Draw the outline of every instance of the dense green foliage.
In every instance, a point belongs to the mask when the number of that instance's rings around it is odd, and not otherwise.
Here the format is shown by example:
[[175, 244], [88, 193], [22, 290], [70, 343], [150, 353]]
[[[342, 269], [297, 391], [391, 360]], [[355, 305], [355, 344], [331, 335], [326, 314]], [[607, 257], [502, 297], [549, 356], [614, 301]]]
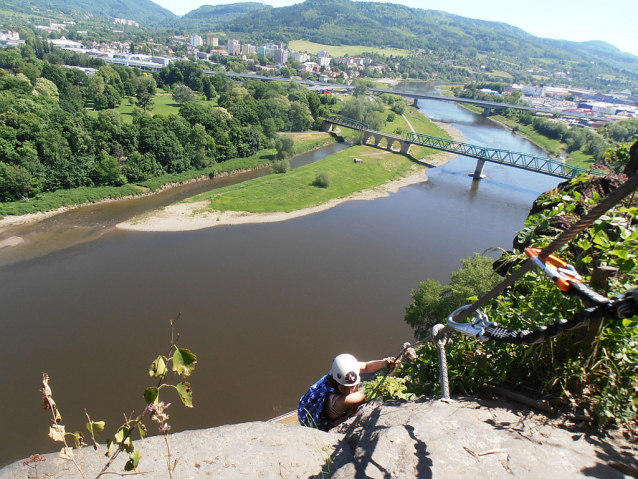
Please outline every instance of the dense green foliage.
[[[55, 190], [97, 186], [118, 186], [128, 183], [138, 183], [150, 178], [202, 168], [237, 157], [248, 157], [267, 146], [279, 131], [306, 130], [318, 125], [325, 111], [318, 94], [294, 85], [248, 81], [243, 84], [234, 82], [221, 73], [213, 77], [203, 75], [201, 67], [192, 62], [180, 61], [152, 76], [127, 67], [104, 65], [91, 78], [78, 69], [60, 67], [45, 60], [39, 60], [29, 44], [19, 50], [11, 48], [0, 51], [0, 102], [0, 201], [15, 201]], [[183, 102], [178, 115], [150, 115], [144, 111], [150, 109], [157, 86], [173, 89], [176, 100]], [[134, 111], [132, 122], [128, 123], [112, 110], [126, 97], [142, 108]], [[194, 100], [193, 90], [206, 93], [213, 99], [219, 93], [216, 104]], [[97, 116], [87, 115], [86, 109], [90, 106], [99, 111]]]
[[492, 267], [493, 259], [475, 253], [472, 258], [461, 259], [462, 269], [451, 273], [451, 281], [449, 285], [443, 285], [434, 279], [429, 279], [421, 283], [418, 290], [413, 290], [411, 295], [414, 301], [406, 310], [405, 321], [414, 329], [416, 338], [422, 340], [430, 334], [432, 326], [443, 321], [454, 310], [468, 303], [468, 297], [479, 296], [488, 292], [500, 281], [500, 277], [494, 273]]
[[[249, 13], [219, 27], [228, 34], [257, 43], [270, 40], [285, 42], [300, 39], [331, 45], [353, 45], [386, 46], [418, 51], [423, 49], [427, 54], [413, 56], [412, 60], [422, 63], [422, 67], [439, 70], [441, 60], [446, 59], [477, 69], [482, 65], [493, 70], [508, 69], [526, 76], [524, 64], [531, 59], [546, 59], [558, 65], [563, 61], [575, 75], [584, 75], [593, 80], [598, 76], [593, 74], [600, 66], [591, 64], [591, 59], [620, 74], [623, 70], [638, 73], [638, 63], [634, 56], [621, 53], [618, 49], [602, 42], [562, 42], [536, 38], [520, 29], [505, 24], [467, 18], [435, 10], [426, 10], [388, 3], [358, 2], [347, 0], [308, 0], [300, 4]], [[490, 55], [490, 61], [479, 59], [479, 54]], [[450, 74], [461, 73], [450, 66]]]
[[203, 5], [183, 16], [180, 21], [181, 28], [198, 29], [207, 30], [223, 23], [229, 22], [245, 14], [266, 9], [273, 8], [269, 5], [256, 2], [247, 2], [243, 3], [238, 3], [218, 5]]
[[149, 0], [111, 0], [99, 1], [65, 0], [4, 0], [2, 6], [14, 8], [21, 12], [29, 12], [34, 8], [68, 13], [77, 12], [92, 14], [98, 16], [106, 16], [134, 20], [140, 23], [157, 25], [164, 22], [176, 20], [178, 17], [170, 11]]
[[[458, 81], [512, 81], [518, 83], [556, 83], [555, 72], [569, 72], [569, 78], [557, 82], [604, 91], [626, 89], [637, 91], [638, 59], [604, 42], [572, 42], [538, 38], [509, 25], [466, 18], [440, 11], [411, 8], [396, 4], [342, 0], [309, 0], [289, 7], [274, 8], [255, 2], [201, 7], [179, 18], [156, 6], [144, 4], [131, 5], [129, 0], [107, 3], [108, 11], [91, 0], [66, 4], [67, 8], [60, 8], [57, 0], [52, 5], [41, 0], [31, 0], [25, 5], [15, 0], [8, 0], [5, 16], [0, 11], [0, 21], [6, 28], [19, 30], [22, 38], [57, 38], [62, 34], [73, 40], [104, 42], [128, 42], [133, 52], [164, 54], [168, 47], [178, 56], [190, 55], [187, 49], [188, 36], [195, 33], [219, 38], [221, 47], [230, 38], [258, 45], [268, 43], [314, 42], [338, 56], [330, 46], [353, 45], [352, 55], [363, 54], [374, 61], [374, 67], [361, 70], [360, 75], [371, 78], [386, 76], [419, 79]], [[259, 67], [235, 57], [222, 57], [212, 59], [237, 72]], [[47, 33], [32, 28], [35, 22], [73, 21], [63, 31]], [[114, 25], [112, 16], [139, 21], [142, 26]], [[282, 68], [277, 75], [293, 76], [295, 66]], [[347, 68], [333, 62], [331, 69], [338, 71]], [[199, 48], [209, 52], [213, 47], [206, 45]], [[313, 75], [303, 71], [304, 77]]]
[[[536, 345], [522, 346], [504, 345], [492, 341], [484, 343], [454, 332], [453, 341], [447, 348], [451, 390], [457, 393], [477, 391], [483, 384], [503, 384], [556, 401], [568, 410], [595, 417], [600, 424], [614, 423], [636, 428], [638, 408], [638, 316], [627, 320], [598, 322]], [[603, 216], [559, 254], [565, 260], [574, 264], [586, 282], [604, 294], [610, 296], [627, 291], [638, 286], [638, 204], [636, 198], [632, 198]], [[518, 281], [516, 285], [483, 309], [491, 321], [515, 330], [525, 330], [552, 323], [560, 318], [570, 318], [584, 306], [578, 299], [564, 295], [541, 271], [533, 270]], [[551, 192], [539, 198], [537, 212], [529, 217], [518, 236], [518, 242], [523, 246], [544, 247], [570, 224], [600, 201], [599, 189], [607, 180], [589, 183], [577, 178], [560, 191]], [[454, 275], [451, 288], [424, 282], [429, 286], [413, 293], [416, 302], [408, 308], [406, 319], [422, 336], [430, 324], [432, 312], [441, 317], [447, 311], [437, 311], [437, 306], [446, 306], [446, 295], [437, 299], [437, 291], [454, 288], [461, 277], [470, 287], [462, 293], [473, 296], [481, 294], [483, 280], [473, 274], [466, 266]], [[439, 385], [436, 347], [430, 344], [422, 347], [418, 361], [405, 368], [410, 392], [437, 393]], [[615, 273], [611, 278], [592, 283], [596, 271], [602, 266], [612, 268]], [[516, 265], [522, 255], [516, 251], [503, 257]]]

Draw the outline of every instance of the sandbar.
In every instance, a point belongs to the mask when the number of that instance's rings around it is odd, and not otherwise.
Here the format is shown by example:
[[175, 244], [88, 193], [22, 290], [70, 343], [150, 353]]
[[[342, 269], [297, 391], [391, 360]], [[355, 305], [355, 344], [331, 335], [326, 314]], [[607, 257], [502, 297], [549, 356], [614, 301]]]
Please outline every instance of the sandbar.
[[[392, 182], [373, 188], [361, 191], [342, 198], [336, 198], [320, 205], [291, 212], [255, 213], [232, 211], [202, 211], [208, 204], [207, 202], [187, 203], [179, 203], [135, 217], [125, 222], [118, 224], [117, 228], [122, 230], [155, 232], [180, 231], [189, 231], [225, 225], [233, 225], [278, 222], [300, 217], [327, 210], [347, 201], [365, 201], [387, 196], [405, 186], [422, 182], [428, 180], [426, 172], [429, 167], [441, 166], [457, 155], [452, 153], [440, 152], [422, 161], [423, 166], [414, 174]], [[446, 124], [436, 122], [442, 127], [457, 141], [465, 141], [458, 131]]]

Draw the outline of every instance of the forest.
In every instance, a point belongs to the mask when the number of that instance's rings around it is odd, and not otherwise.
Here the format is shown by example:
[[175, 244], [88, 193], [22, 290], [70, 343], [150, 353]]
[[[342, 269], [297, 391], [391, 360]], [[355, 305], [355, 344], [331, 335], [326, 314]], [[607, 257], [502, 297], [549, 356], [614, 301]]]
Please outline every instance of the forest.
[[[171, 173], [201, 168], [236, 157], [247, 157], [270, 145], [279, 131], [306, 130], [316, 125], [326, 110], [319, 95], [294, 84], [285, 87], [275, 82], [248, 81], [242, 84], [232, 82], [225, 74], [203, 75], [203, 67], [188, 61], [179, 61], [153, 75], [131, 68], [93, 63], [98, 72], [89, 77], [81, 69], [64, 67], [57, 64], [85, 63], [88, 58], [66, 52], [40, 53], [44, 60], [39, 59], [33, 47], [27, 44], [20, 49], [0, 50], [0, 194], [0, 201], [12, 201], [33, 197], [43, 192], [89, 186], [117, 186]], [[174, 95], [175, 101], [183, 101], [178, 114], [151, 116], [147, 110], [157, 92], [171, 92], [176, 84], [191, 92], [190, 100]], [[136, 104], [132, 120], [128, 123], [113, 109], [125, 99]], [[97, 111], [97, 115], [88, 115], [88, 106]], [[194, 102], [196, 92], [200, 98]]]

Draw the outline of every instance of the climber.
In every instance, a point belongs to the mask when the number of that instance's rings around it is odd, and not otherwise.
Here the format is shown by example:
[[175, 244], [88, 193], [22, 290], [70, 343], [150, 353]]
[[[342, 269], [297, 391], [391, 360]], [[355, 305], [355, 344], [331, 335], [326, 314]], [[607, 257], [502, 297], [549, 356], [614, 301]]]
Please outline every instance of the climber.
[[392, 357], [366, 362], [360, 362], [353, 356], [349, 354], [341, 354], [334, 359], [331, 371], [314, 384], [309, 389], [300, 400], [298, 408], [298, 417], [301, 425], [320, 429], [326, 431], [345, 421], [356, 414], [365, 402], [365, 394], [359, 391], [359, 385], [361, 381], [361, 373], [373, 373], [385, 368], [393, 370], [399, 365], [396, 359]]

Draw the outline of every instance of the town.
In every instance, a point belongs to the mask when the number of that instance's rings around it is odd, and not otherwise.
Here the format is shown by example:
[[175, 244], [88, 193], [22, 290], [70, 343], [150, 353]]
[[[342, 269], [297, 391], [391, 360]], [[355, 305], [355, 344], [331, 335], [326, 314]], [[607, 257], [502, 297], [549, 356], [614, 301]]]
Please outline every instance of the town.
[[[225, 66], [219, 62], [226, 56], [244, 62], [246, 73], [272, 77], [283, 77], [293, 80], [310, 80], [318, 83], [313, 88], [323, 91], [333, 91], [341, 86], [350, 85], [357, 79], [368, 79], [374, 81], [380, 77], [389, 83], [403, 79], [384, 64], [375, 64], [374, 59], [362, 56], [332, 57], [329, 51], [321, 50], [314, 54], [287, 49], [282, 43], [269, 43], [259, 46], [230, 39], [223, 42], [218, 37], [193, 34], [189, 36], [174, 35], [166, 45], [153, 44], [152, 40], [145, 45], [152, 45], [152, 52], [134, 51], [136, 47], [129, 42], [105, 42], [68, 40], [64, 35], [49, 40], [51, 45], [59, 49], [82, 53], [109, 63], [133, 67], [146, 72], [156, 72], [177, 60], [201, 62], [214, 71], [226, 71]], [[638, 95], [627, 89], [611, 92], [604, 92], [583, 88], [562, 85], [560, 80], [568, 80], [570, 72], [557, 71], [552, 74], [556, 82], [549, 84], [507, 84], [502, 93], [485, 87], [481, 92], [495, 97], [508, 96], [515, 92], [520, 92], [520, 99], [528, 105], [541, 109], [546, 113], [559, 112], [566, 114], [572, 112], [578, 115], [579, 121], [563, 120], [568, 124], [597, 127], [613, 121], [638, 117]], [[24, 44], [16, 31], [0, 31], [0, 46], [6, 47]], [[37, 30], [50, 34], [61, 33], [74, 25], [73, 21], [36, 26]], [[136, 21], [115, 17], [114, 24], [140, 27]], [[91, 68], [81, 68], [88, 76], [94, 74], [96, 70]], [[179, 47], [184, 51], [183, 55], [175, 54]], [[447, 60], [445, 64], [449, 67], [454, 62]], [[77, 34], [87, 34], [80, 29]]]

